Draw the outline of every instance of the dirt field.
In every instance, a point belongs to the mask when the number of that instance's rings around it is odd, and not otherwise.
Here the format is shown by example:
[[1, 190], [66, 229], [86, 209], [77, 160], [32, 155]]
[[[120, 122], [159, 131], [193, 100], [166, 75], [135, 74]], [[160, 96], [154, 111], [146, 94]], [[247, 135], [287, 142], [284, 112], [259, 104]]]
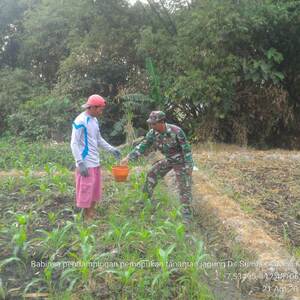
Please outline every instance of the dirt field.
[[239, 204], [243, 211], [252, 216], [255, 220], [259, 222], [264, 229], [271, 234], [273, 238], [277, 239], [284, 243], [293, 253], [296, 257], [300, 258], [300, 158], [300, 152], [284, 151], [256, 151], [254, 150], [222, 145], [211, 145], [204, 147], [199, 147], [194, 150], [194, 156], [198, 167], [202, 172], [206, 174], [212, 184]]

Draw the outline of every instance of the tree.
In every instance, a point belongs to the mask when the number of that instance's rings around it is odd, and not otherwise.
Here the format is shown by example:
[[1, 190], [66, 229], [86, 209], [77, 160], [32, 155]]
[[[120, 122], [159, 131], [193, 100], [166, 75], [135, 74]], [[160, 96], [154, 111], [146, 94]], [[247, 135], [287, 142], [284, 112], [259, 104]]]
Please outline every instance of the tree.
[[[198, 139], [206, 138], [211, 135], [220, 141], [247, 143], [249, 139], [253, 143], [265, 143], [275, 133], [280, 135], [292, 129], [295, 125], [291, 116], [297, 114], [296, 106], [291, 103], [298, 103], [297, 92], [300, 84], [296, 84], [299, 69], [299, 56], [295, 50], [299, 41], [299, 17], [299, 1], [231, 1], [203, 0], [193, 2], [188, 6], [172, 13], [172, 19], [175, 20], [177, 31], [175, 36], [171, 34], [162, 23], [158, 29], [149, 27], [143, 30], [140, 51], [146, 56], [151, 56], [158, 68], [162, 84], [162, 92], [167, 100], [166, 109], [182, 124], [191, 130]], [[293, 61], [293, 67], [289, 62]]]
[[10, 69], [7, 68], [0, 70], [0, 104], [2, 108], [0, 112], [0, 135], [4, 133], [8, 128], [8, 122], [9, 116], [19, 110], [22, 104], [33, 97], [39, 95], [46, 94], [48, 91], [32, 74], [25, 70], [19, 69]]
[[23, 14], [27, 7], [26, 3], [20, 0], [15, 0], [13, 1], [9, 0], [0, 0], [0, 67], [8, 66], [13, 67], [17, 67], [17, 58], [19, 47], [19, 42], [18, 38], [22, 22]]

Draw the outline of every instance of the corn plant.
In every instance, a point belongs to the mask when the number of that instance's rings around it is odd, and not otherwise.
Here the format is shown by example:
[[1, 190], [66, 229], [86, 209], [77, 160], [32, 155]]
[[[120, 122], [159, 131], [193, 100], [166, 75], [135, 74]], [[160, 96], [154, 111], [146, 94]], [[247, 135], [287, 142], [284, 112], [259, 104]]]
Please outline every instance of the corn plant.
[[79, 234], [79, 241], [82, 242], [86, 241], [87, 240], [91, 242], [92, 243], [96, 242], [95, 241], [94, 231], [98, 228], [97, 227], [95, 224], [93, 224], [89, 226], [85, 226], [85, 224], [83, 224], [79, 221], [81, 220], [79, 215], [78, 214], [75, 218], [76, 224], [76, 228]]
[[180, 206], [176, 208], [173, 208], [169, 213], [169, 215], [172, 221], [176, 221], [177, 217], [180, 216], [181, 216], [181, 206]]
[[186, 244], [184, 243], [185, 237], [185, 228], [184, 224], [179, 224], [176, 228], [175, 230], [177, 239], [181, 244], [185, 246]]
[[177, 282], [181, 285], [189, 286], [188, 291], [188, 295], [185, 296], [189, 298], [193, 298], [197, 295], [201, 295], [201, 299], [213, 299], [213, 298], [205, 285], [201, 284], [201, 281], [198, 279], [201, 278], [201, 270], [199, 267], [201, 261], [202, 261], [209, 256], [204, 252], [204, 246], [203, 242], [198, 240], [194, 237], [191, 238], [196, 245], [196, 249], [193, 255], [190, 256], [190, 262], [189, 266], [183, 275], [178, 278]]
[[13, 255], [16, 256], [27, 256], [26, 252], [28, 247], [27, 232], [27, 228], [29, 216], [26, 214], [17, 214], [16, 217], [17, 222], [15, 222], [12, 226], [13, 236], [11, 241], [13, 245]]
[[26, 197], [29, 192], [27, 188], [28, 187], [21, 187], [20, 189], [20, 193], [23, 197], [24, 199]]
[[203, 241], [198, 240], [194, 238], [193, 237], [194, 242], [196, 242], [197, 247], [196, 252], [194, 256], [193, 265], [198, 268], [200, 262], [204, 260], [204, 258], [207, 258], [208, 256], [204, 251], [204, 245]]
[[110, 273], [115, 274], [119, 281], [120, 281], [121, 285], [121, 292], [126, 286], [130, 286], [128, 285], [132, 284], [131, 279], [133, 275], [136, 271], [136, 268], [135, 268], [131, 266], [124, 270], [107, 270], [106, 273]]
[[5, 181], [1, 184], [3, 184], [3, 188], [5, 187], [6, 190], [10, 192], [11, 192], [15, 189], [16, 181], [14, 177], [10, 176], [8, 177], [7, 177]]
[[42, 236], [35, 239], [35, 241], [40, 241], [39, 245], [42, 249], [43, 253], [43, 256], [47, 256], [51, 255], [52, 258], [56, 257], [63, 248], [68, 246], [69, 244], [69, 233], [73, 226], [73, 222], [67, 221], [67, 224], [61, 228], [56, 228], [51, 231], [42, 230], [38, 230], [36, 231], [42, 234]]
[[141, 231], [137, 232], [137, 234], [140, 240], [145, 241], [147, 241], [151, 239], [151, 236], [152, 238], [154, 234], [152, 230], [142, 229]]
[[36, 205], [38, 208], [42, 207], [42, 206], [45, 202], [45, 197], [41, 195], [38, 195], [36, 199]]
[[48, 184], [47, 184], [43, 182], [41, 182], [39, 186], [39, 189], [41, 193], [46, 193], [50, 192], [50, 188], [49, 188]]
[[54, 226], [57, 220], [57, 214], [56, 214], [53, 212], [49, 212], [48, 215], [48, 219], [50, 223], [50, 224]]
[[85, 237], [81, 243], [80, 245], [81, 251], [81, 256], [75, 255], [71, 256], [77, 259], [81, 263], [80, 268], [81, 277], [84, 283], [85, 283], [86, 285], [90, 275], [90, 268], [89, 264], [92, 262], [93, 256], [94, 243], [93, 243], [90, 241], [92, 240], [87, 237]]
[[38, 184], [39, 178], [36, 178], [33, 173], [32, 169], [28, 168], [27, 167], [24, 171], [23, 177], [22, 177], [24, 181], [24, 184], [28, 190], [32, 190], [33, 189], [38, 188]]
[[143, 191], [142, 185], [143, 186], [146, 179], [146, 173], [147, 172], [143, 171], [139, 174], [132, 174], [130, 178], [130, 182], [131, 190], [134, 191], [136, 199], [142, 200], [144, 201], [149, 197]]
[[134, 230], [130, 230], [128, 229], [129, 223], [129, 221], [122, 226], [118, 226], [112, 223], [110, 224], [112, 228], [107, 234], [106, 236], [114, 241], [118, 249], [122, 248], [121, 247], [121, 242], [124, 242], [128, 237], [134, 233]]
[[[55, 265], [52, 257], [48, 262], [46, 266], [43, 270], [42, 274], [41, 281], [40, 281], [42, 283], [47, 285], [48, 291], [50, 294], [54, 292], [55, 290], [55, 282], [53, 276], [55, 269]], [[34, 282], [37, 283], [39, 282], [39, 281]]]
[[63, 283], [67, 280], [69, 283], [68, 290], [72, 290], [74, 285], [78, 281], [82, 281], [85, 287], [88, 287], [88, 282], [91, 273], [90, 266], [92, 262], [93, 256], [93, 252], [94, 246], [88, 238], [85, 238], [80, 244], [81, 254], [79, 255], [75, 253], [70, 253], [69, 256], [74, 259], [74, 267], [69, 268], [61, 274], [61, 282]]
[[107, 253], [103, 253], [99, 255], [95, 253], [95, 239], [88, 236], [82, 237], [80, 244], [80, 254], [74, 253], [70, 253], [69, 256], [74, 259], [74, 267], [69, 268], [62, 273], [60, 278], [61, 280], [61, 287], [66, 281], [69, 283], [68, 290], [71, 291], [76, 283], [77, 282], [82, 282], [85, 288], [89, 290], [89, 283], [93, 270], [91, 269], [99, 264], [103, 257], [111, 255]]
[[77, 214], [74, 219], [75, 219], [75, 225], [77, 230], [79, 234], [79, 239], [77, 239], [76, 243], [79, 243], [81, 255], [76, 254], [78, 253], [73, 252], [68, 255], [72, 258], [75, 259], [76, 267], [71, 267], [64, 271], [61, 275], [61, 279], [62, 283], [68, 281], [69, 283], [68, 290], [72, 290], [74, 285], [78, 281], [83, 281], [84, 285], [87, 286], [88, 280], [90, 276], [90, 266], [92, 261], [95, 257], [93, 253], [95, 242], [95, 237], [93, 231], [96, 226], [94, 225], [86, 227], [80, 222], [80, 218]]
[[156, 257], [157, 257], [160, 264], [161, 270], [162, 272], [157, 275], [156, 275], [151, 284], [152, 288], [157, 284], [159, 284], [161, 286], [165, 284], [169, 279], [170, 275], [174, 270], [173, 269], [169, 270], [168, 264], [169, 266], [169, 258], [171, 253], [172, 253], [176, 246], [176, 244], [173, 244], [170, 246], [165, 250], [161, 249], [163, 248], [158, 248], [156, 251]]
[[162, 226], [162, 229], [168, 232], [168, 231], [172, 231], [176, 233], [177, 240], [184, 245], [186, 244], [184, 242], [185, 238], [185, 228], [184, 224], [180, 223], [179, 224], [175, 224], [167, 220], [167, 221], [164, 222]]

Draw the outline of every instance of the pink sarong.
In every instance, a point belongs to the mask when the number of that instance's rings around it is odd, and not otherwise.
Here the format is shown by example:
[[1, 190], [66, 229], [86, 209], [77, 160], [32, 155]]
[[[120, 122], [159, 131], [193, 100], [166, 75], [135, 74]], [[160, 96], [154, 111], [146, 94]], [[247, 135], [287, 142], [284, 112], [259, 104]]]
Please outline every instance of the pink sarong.
[[90, 208], [93, 202], [97, 202], [101, 201], [102, 195], [102, 180], [101, 171], [100, 167], [95, 167], [93, 168], [88, 168], [88, 172], [89, 176], [85, 177], [80, 175], [79, 171], [80, 170], [76, 169], [76, 203], [77, 207], [82, 208]]

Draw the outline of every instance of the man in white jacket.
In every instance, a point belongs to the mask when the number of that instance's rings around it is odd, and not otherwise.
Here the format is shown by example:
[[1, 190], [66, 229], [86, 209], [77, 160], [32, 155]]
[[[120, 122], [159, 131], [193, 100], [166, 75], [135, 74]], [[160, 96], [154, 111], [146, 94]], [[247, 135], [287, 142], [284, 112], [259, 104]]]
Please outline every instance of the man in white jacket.
[[73, 123], [71, 142], [71, 148], [76, 164], [76, 206], [84, 209], [84, 216], [86, 220], [94, 218], [95, 212], [95, 207], [96, 203], [101, 201], [102, 195], [102, 180], [100, 164], [99, 151], [100, 147], [113, 154], [116, 159], [120, 159], [121, 154], [120, 151], [111, 145], [102, 138], [99, 128], [99, 124], [97, 119], [102, 113], [106, 105], [106, 102], [104, 98], [98, 95], [91, 95], [82, 107], [86, 110], [77, 116]]

